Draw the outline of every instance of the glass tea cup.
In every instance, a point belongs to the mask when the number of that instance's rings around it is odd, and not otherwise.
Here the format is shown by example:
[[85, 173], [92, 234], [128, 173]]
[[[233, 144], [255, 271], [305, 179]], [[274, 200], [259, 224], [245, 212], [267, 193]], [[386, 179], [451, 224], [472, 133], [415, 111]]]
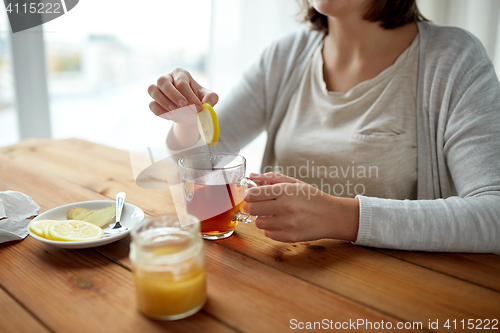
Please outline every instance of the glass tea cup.
[[200, 236], [199, 221], [196, 217], [188, 214], [166, 214], [147, 218], [131, 232], [132, 239], [130, 253], [135, 283], [137, 304], [139, 310], [148, 317], [161, 320], [175, 320], [184, 318], [197, 312], [203, 307], [207, 297], [206, 290], [206, 278], [202, 236]]
[[247, 188], [259, 186], [245, 176], [246, 166], [246, 159], [242, 156], [230, 153], [223, 153], [202, 152], [181, 157], [178, 162], [187, 212], [197, 217], [201, 222], [201, 232], [204, 239], [215, 240], [226, 238], [232, 235], [238, 222], [246, 223], [253, 222], [257, 217], [242, 212], [242, 207]]

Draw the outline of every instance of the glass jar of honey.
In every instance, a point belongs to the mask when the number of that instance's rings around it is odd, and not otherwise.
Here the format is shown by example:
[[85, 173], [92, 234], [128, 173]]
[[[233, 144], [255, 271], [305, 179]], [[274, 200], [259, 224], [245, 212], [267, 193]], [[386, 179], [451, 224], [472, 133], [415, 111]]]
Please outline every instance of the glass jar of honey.
[[199, 220], [194, 216], [186, 214], [172, 214], [168, 215], [160, 215], [147, 218], [131, 232], [132, 238], [130, 253], [136, 290], [137, 308], [148, 317], [161, 320], [175, 320], [184, 318], [197, 312], [202, 308], [206, 300], [206, 278], [202, 238], [200, 232]]

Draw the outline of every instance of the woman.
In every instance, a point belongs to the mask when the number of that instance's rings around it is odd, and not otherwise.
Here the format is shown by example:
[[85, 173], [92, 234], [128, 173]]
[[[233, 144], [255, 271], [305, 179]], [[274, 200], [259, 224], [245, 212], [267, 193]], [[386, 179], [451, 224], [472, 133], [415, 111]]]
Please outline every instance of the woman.
[[[255, 224], [269, 237], [278, 241], [291, 242], [330, 238], [349, 240], [360, 245], [409, 250], [477, 252], [499, 252], [500, 245], [500, 86], [492, 64], [480, 42], [472, 35], [458, 28], [440, 27], [424, 21], [414, 1], [368, 0], [309, 0], [308, 17], [315, 29], [288, 36], [269, 47], [218, 109], [220, 126], [225, 140], [247, 144], [263, 130], [267, 130], [268, 140], [262, 165], [263, 172], [277, 169], [295, 177], [272, 173], [251, 176], [265, 186], [248, 190], [246, 211], [259, 216]], [[187, 72], [177, 69], [147, 89], [154, 100], [149, 106], [155, 114], [160, 115], [187, 104], [218, 103], [217, 94], [199, 86]], [[195, 125], [174, 124], [168, 139], [170, 145], [188, 147], [199, 139]], [[367, 175], [366, 170], [371, 166], [376, 173]]]

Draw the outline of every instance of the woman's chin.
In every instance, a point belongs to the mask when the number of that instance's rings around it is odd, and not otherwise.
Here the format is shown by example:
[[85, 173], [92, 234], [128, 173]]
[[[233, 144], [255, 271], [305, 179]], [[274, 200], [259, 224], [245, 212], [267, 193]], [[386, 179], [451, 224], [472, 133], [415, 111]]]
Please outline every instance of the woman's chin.
[[326, 16], [334, 17], [338, 17], [346, 15], [353, 11], [357, 11], [361, 8], [365, 8], [367, 0], [310, 0], [309, 2], [312, 7], [318, 12]]

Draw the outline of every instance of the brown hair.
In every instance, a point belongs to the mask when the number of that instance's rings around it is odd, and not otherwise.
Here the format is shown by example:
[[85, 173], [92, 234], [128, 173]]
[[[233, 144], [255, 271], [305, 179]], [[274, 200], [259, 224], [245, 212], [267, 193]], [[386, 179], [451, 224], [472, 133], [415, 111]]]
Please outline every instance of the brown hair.
[[[369, 7], [363, 18], [371, 22], [375, 22], [380, 21], [383, 28], [388, 29], [393, 29], [411, 23], [421, 21], [428, 21], [421, 13], [418, 8], [415, 0], [373, 0], [373, 3]], [[327, 16], [320, 13], [310, 6], [307, 0], [301, 0], [300, 2], [303, 8], [301, 14], [304, 22], [310, 22], [313, 30], [328, 32], [328, 25]]]

